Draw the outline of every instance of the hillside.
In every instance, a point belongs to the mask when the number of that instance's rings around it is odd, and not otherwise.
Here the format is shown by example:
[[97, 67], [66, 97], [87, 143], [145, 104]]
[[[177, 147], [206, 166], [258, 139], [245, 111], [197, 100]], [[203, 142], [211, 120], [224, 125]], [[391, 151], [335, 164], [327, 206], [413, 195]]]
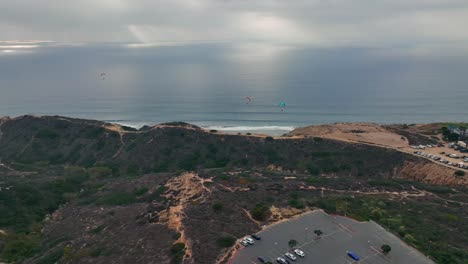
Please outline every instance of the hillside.
[[[233, 239], [260, 230], [262, 226], [313, 208], [322, 208], [331, 213], [347, 214], [359, 219], [373, 219], [389, 229], [418, 249], [429, 254], [439, 263], [464, 263], [468, 256], [465, 250], [468, 246], [466, 221], [468, 217], [468, 195], [459, 178], [443, 168], [438, 173], [449, 181], [431, 181], [440, 185], [429, 185], [430, 161], [395, 150], [316, 137], [290, 138], [253, 137], [212, 133], [186, 123], [169, 123], [137, 130], [130, 128], [96, 121], [57, 117], [42, 117], [24, 116], [12, 119], [2, 117], [0, 124], [0, 214], [0, 248], [3, 260], [24, 263], [139, 263], [155, 261], [159, 263], [225, 263], [232, 252]], [[427, 173], [421, 172], [420, 167], [428, 168]], [[432, 240], [430, 251], [426, 246]]]

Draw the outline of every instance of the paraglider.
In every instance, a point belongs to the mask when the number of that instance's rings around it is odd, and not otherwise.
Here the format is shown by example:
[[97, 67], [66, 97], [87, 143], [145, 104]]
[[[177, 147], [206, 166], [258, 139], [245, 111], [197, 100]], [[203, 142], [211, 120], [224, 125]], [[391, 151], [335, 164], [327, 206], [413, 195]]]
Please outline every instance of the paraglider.
[[283, 112], [285, 107], [286, 107], [286, 103], [283, 101], [281, 101], [279, 105], [280, 107], [282, 112]]
[[245, 96], [246, 104], [248, 104], [253, 101], [253, 97], [249, 96]]
[[102, 80], [104, 80], [106, 76], [106, 74], [107, 73], [104, 72], [100, 73], [99, 77], [100, 76]]

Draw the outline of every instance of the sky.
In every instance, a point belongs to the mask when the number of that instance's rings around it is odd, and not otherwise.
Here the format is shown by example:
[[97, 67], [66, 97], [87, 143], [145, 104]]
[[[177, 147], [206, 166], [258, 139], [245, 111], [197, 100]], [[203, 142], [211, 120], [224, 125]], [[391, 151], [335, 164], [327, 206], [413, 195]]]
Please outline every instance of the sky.
[[158, 43], [226, 42], [239, 44], [254, 43], [263, 43], [279, 45], [335, 46], [384, 47], [401, 47], [422, 51], [442, 48], [448, 50], [465, 50], [468, 46], [468, 1], [464, 0], [291, 0], [101, 0], [16, 0], [12, 1], [0, 0], [0, 40], [3, 44], [20, 42], [24, 45], [32, 45], [39, 41], [74, 43], [103, 43], [112, 42], [135, 43], [143, 46]]

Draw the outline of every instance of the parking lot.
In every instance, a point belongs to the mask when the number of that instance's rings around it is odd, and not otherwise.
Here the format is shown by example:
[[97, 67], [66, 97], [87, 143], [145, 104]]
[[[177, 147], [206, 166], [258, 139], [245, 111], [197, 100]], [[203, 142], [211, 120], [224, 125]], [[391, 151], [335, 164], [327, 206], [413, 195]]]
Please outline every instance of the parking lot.
[[[391, 263], [406, 264], [434, 263], [419, 252], [408, 246], [392, 234], [386, 231], [374, 222], [359, 222], [345, 217], [329, 215], [320, 210], [316, 210], [285, 222], [273, 225], [258, 233], [262, 238], [253, 245], [242, 248], [232, 259], [231, 264], [261, 263], [256, 258], [260, 256], [276, 264], [276, 258], [282, 256], [287, 252], [292, 252], [287, 242], [294, 238], [298, 243], [296, 247], [305, 252], [306, 256], [302, 258], [298, 257], [295, 263], [355, 263], [351, 258], [347, 256], [346, 251], [354, 251], [360, 258], [359, 263], [386, 264]], [[391, 245], [392, 251], [386, 256], [382, 254], [380, 248], [384, 244]], [[313, 232], [319, 228], [324, 234], [319, 239]]]

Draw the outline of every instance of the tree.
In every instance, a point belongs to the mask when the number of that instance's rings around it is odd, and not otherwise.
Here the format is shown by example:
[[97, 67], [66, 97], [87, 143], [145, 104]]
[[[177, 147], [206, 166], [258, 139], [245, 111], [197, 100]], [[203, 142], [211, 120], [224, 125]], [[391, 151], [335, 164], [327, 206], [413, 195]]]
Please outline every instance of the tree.
[[214, 203], [212, 207], [215, 212], [218, 212], [222, 210], [223, 208], [223, 204], [221, 203]]
[[268, 217], [270, 213], [270, 211], [268, 207], [262, 204], [258, 204], [250, 211], [252, 218], [258, 221], [265, 221]]
[[320, 237], [323, 233], [320, 229], [316, 229], [318, 230], [314, 230], [314, 234], [315, 234]]
[[229, 235], [230, 236], [225, 236], [218, 238], [217, 242], [218, 246], [225, 248], [233, 246], [235, 244], [236, 238], [233, 237]]
[[296, 240], [292, 239], [288, 242], [289, 247], [291, 247], [291, 248], [296, 246], [298, 242]]
[[460, 133], [460, 140], [465, 140], [466, 138], [467, 127], [463, 126], [461, 126], [459, 127]]
[[390, 246], [386, 244], [385, 244], [381, 246], [381, 251], [382, 249], [383, 254], [387, 255], [391, 250], [391, 246]]

